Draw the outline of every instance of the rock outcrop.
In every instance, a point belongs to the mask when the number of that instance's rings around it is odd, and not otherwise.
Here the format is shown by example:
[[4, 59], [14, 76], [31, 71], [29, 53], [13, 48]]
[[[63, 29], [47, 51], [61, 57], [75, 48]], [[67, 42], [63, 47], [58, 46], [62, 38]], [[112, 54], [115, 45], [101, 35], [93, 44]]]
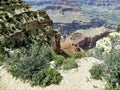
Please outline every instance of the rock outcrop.
[[61, 47], [64, 49], [66, 49], [70, 50], [71, 49], [73, 51], [78, 51], [82, 49], [80, 48], [84, 49], [88, 49], [94, 47], [96, 45], [96, 41], [108, 35], [111, 31], [103, 27], [99, 28], [93, 28], [90, 30], [78, 30], [74, 32], [71, 36], [69, 36]]
[[0, 0], [0, 40], [1, 48], [8, 51], [14, 51], [14, 50], [19, 48], [23, 46], [25, 47], [29, 47], [32, 44], [37, 43], [35, 44], [40, 44], [47, 43], [52, 46], [52, 44], [57, 45], [53, 47], [54, 51], [56, 51], [56, 53], [58, 53], [60, 49], [60, 33], [57, 31], [53, 30], [52, 25], [52, 21], [49, 17], [45, 11], [41, 10], [34, 11], [32, 10], [30, 5], [21, 0]]

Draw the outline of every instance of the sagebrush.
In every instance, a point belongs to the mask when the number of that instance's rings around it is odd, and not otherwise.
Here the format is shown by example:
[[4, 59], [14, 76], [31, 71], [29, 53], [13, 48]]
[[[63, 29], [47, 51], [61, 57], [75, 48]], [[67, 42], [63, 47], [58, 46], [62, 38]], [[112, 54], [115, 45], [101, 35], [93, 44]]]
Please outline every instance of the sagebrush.
[[67, 58], [69, 59], [65, 59], [63, 63], [63, 69], [68, 69], [77, 68], [78, 66], [78, 65], [74, 59], [72, 58]]
[[82, 58], [86, 56], [85, 53], [86, 52], [81, 51], [79, 52], [77, 52], [73, 53], [73, 58], [78, 59]]
[[102, 79], [103, 73], [103, 67], [99, 64], [94, 64], [90, 70], [89, 70], [93, 79], [98, 79], [96, 80], [101, 79]]
[[34, 85], [47, 86], [51, 84], [57, 84], [61, 81], [62, 77], [59, 72], [55, 69], [51, 68], [45, 68], [41, 70], [36, 74], [34, 74], [32, 80], [31, 84]]
[[61, 55], [55, 55], [54, 54], [53, 59], [55, 62], [56, 67], [58, 67], [62, 66], [62, 65], [64, 61], [65, 57], [64, 57]]
[[9, 61], [9, 67], [8, 69], [13, 76], [21, 78], [24, 80], [29, 79], [31, 79], [34, 74], [37, 73], [42, 69], [49, 66], [49, 62], [52, 58], [51, 59], [52, 55], [51, 52], [49, 48], [50, 47], [44, 46], [40, 47], [32, 46], [33, 47], [29, 50], [22, 53], [20, 57], [11, 58]]

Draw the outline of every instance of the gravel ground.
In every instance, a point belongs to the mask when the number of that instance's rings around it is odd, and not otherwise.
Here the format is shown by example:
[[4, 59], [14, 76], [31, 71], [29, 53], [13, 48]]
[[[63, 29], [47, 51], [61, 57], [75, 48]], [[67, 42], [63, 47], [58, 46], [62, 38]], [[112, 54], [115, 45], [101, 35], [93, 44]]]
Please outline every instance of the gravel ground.
[[91, 79], [90, 72], [89, 74], [89, 69], [91, 68], [94, 63], [100, 63], [102, 62], [96, 59], [91, 57], [88, 58], [78, 59], [77, 62], [79, 65], [79, 67], [75, 69], [67, 70], [69, 71], [60, 70], [60, 72], [63, 77], [63, 78], [59, 85], [51, 85], [45, 88], [37, 87], [31, 87], [29, 83], [25, 83], [18, 79], [13, 78], [9, 73], [6, 72], [8, 71], [4, 69], [6, 68], [0, 68], [0, 90], [104, 90], [105, 84], [106, 83], [100, 80], [95, 80]]

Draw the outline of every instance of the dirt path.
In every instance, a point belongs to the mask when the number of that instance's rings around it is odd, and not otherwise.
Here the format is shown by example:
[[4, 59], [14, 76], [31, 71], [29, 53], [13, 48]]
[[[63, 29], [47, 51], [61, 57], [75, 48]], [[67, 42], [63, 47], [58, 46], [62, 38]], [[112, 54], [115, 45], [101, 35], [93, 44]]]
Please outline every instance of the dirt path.
[[93, 64], [94, 63], [100, 63], [100, 61], [94, 58], [83, 58], [85, 59], [77, 60], [79, 65], [80, 66], [76, 69], [74, 69], [67, 71], [60, 70], [62, 71], [60, 71], [62, 76], [63, 76], [63, 79], [59, 85], [52, 85], [45, 88], [37, 87], [32, 87], [27, 83], [25, 83], [17, 79], [13, 78], [12, 77], [9, 73], [7, 73], [5, 69], [1, 69], [0, 72], [0, 90], [104, 90], [105, 83], [99, 80], [94, 80], [89, 77], [91, 77], [89, 71], [89, 70]]

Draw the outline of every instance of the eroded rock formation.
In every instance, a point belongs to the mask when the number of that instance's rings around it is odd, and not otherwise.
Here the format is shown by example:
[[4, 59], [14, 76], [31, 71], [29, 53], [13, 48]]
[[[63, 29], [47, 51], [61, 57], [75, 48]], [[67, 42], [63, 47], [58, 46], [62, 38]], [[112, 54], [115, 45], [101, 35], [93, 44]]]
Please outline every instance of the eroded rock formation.
[[84, 49], [88, 49], [94, 47], [96, 45], [96, 41], [108, 35], [111, 31], [103, 27], [99, 28], [93, 28], [90, 30], [78, 30], [76, 31], [66, 39], [65, 43], [61, 46], [63, 49], [69, 49], [67, 50], [78, 51], [82, 49], [80, 48]]
[[60, 49], [60, 33], [57, 31], [53, 30], [52, 25], [52, 21], [49, 17], [45, 11], [41, 10], [34, 11], [32, 10], [30, 5], [26, 3], [22, 0], [0, 0], [0, 40], [1, 48], [8, 51], [12, 50], [13, 51], [23, 46], [26, 47], [28, 47], [32, 44], [37, 43], [41, 44], [43, 43], [47, 43], [51, 45], [52, 46], [53, 42], [55, 46], [53, 48], [56, 53], [58, 53]]

